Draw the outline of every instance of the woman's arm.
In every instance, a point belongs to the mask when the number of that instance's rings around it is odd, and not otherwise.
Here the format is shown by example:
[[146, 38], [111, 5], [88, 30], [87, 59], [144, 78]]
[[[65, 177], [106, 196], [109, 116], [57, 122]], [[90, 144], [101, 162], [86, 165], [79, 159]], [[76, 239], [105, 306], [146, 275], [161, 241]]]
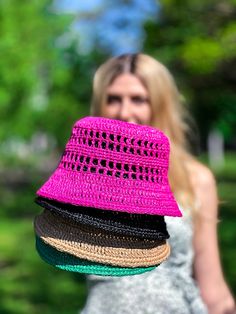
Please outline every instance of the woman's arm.
[[218, 203], [218, 199], [216, 185], [214, 177], [209, 169], [197, 162], [194, 166], [194, 176], [192, 176], [194, 190], [197, 198], [200, 202], [199, 217], [199, 221], [196, 220], [195, 226], [193, 243], [195, 255], [194, 262], [194, 274], [195, 278], [198, 283], [202, 297], [208, 308], [209, 314], [231, 314], [236, 313], [235, 308], [235, 303], [228, 287], [224, 279], [220, 261], [217, 236]]

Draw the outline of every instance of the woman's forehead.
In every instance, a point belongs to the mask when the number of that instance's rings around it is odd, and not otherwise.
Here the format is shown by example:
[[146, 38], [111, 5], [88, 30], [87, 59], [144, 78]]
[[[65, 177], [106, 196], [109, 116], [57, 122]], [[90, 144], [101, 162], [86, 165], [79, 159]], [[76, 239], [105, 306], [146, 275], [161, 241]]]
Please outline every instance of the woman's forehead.
[[147, 90], [138, 77], [130, 73], [124, 73], [115, 78], [113, 82], [107, 87], [107, 93], [138, 93], [147, 94], [148, 92]]

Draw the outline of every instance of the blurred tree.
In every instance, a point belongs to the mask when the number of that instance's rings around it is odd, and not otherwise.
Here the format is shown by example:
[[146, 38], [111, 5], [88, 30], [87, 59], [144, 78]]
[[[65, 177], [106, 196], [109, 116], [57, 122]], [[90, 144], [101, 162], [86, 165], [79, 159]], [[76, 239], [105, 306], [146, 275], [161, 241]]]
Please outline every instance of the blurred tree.
[[151, 21], [147, 22], [145, 27], [147, 35], [144, 47], [144, 51], [151, 54], [167, 65], [177, 78], [180, 88], [183, 92], [191, 106], [191, 110], [197, 121], [202, 139], [202, 143], [206, 145], [206, 138], [210, 129], [219, 129], [223, 134], [227, 143], [232, 145], [235, 140], [236, 122], [236, 26], [235, 18], [236, 16], [236, 4], [235, 0], [164, 0], [160, 0], [161, 7], [159, 16], [156, 22]]
[[48, 88], [55, 76], [59, 76], [60, 72], [52, 68], [52, 62], [56, 57], [54, 43], [55, 38], [66, 25], [67, 18], [64, 16], [57, 16], [51, 12], [49, 7], [50, 1], [45, 0], [41, 1], [23, 1], [19, 7], [17, 0], [10, 1], [1, 1], [0, 6], [0, 31], [1, 35], [0, 48], [1, 53], [0, 64], [0, 138], [2, 139], [11, 136], [28, 138], [31, 134], [35, 127], [35, 123], [42, 112], [46, 110], [49, 101], [47, 93]]
[[99, 57], [96, 52], [88, 56], [80, 57], [73, 40], [65, 47], [62, 35], [71, 24], [72, 16], [67, 14], [57, 14], [53, 8], [50, 0], [32, 1], [23, 1], [19, 7], [17, 0], [0, 1], [0, 32], [1, 36], [0, 47], [1, 54], [0, 63], [0, 142], [10, 138], [21, 139], [29, 139], [34, 132], [40, 131], [52, 134], [56, 138], [59, 145], [64, 145], [65, 140], [69, 133], [73, 122], [77, 120], [80, 115], [88, 114], [88, 103], [91, 92], [91, 82], [92, 72]]
[[95, 50], [87, 55], [79, 55], [77, 48], [77, 42], [73, 41], [66, 47], [60, 48], [61, 56], [55, 65], [59, 68], [54, 72], [54, 76], [51, 84], [48, 89], [49, 100], [47, 110], [45, 110], [42, 118], [38, 122], [38, 126], [56, 138], [57, 144], [60, 148], [64, 147], [65, 142], [70, 134], [73, 123], [81, 117], [89, 114], [91, 96], [92, 92], [92, 79], [94, 72], [100, 63], [104, 60], [104, 56]]

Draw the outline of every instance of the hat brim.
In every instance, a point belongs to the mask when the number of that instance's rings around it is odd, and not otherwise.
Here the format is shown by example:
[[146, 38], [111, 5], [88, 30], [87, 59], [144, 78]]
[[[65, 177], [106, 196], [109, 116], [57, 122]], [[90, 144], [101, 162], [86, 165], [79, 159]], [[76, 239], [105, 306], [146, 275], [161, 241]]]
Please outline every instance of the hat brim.
[[160, 241], [137, 239], [139, 238], [120, 236], [97, 229], [90, 226], [87, 226], [67, 220], [46, 210], [35, 218], [35, 232], [44, 242], [63, 252], [68, 253], [80, 258], [103, 264], [107, 264], [115, 266], [126, 267], [144, 267], [153, 266], [161, 263], [169, 256], [170, 250], [169, 244], [164, 240]]
[[61, 202], [79, 206], [92, 207], [105, 210], [109, 210], [132, 213], [135, 214], [141, 214], [182, 217], [182, 214], [175, 200], [168, 183], [160, 185], [158, 190], [157, 184], [146, 184], [141, 181], [122, 180], [114, 177], [99, 175], [101, 176], [96, 175], [96, 181], [93, 173], [86, 173], [74, 171], [70, 171], [59, 167], [55, 171], [42, 187], [37, 191], [37, 195], [46, 198]]
[[163, 216], [157, 216], [159, 215], [152, 216], [144, 214], [132, 214], [123, 212], [111, 211], [106, 211], [99, 209], [88, 207], [77, 206], [63, 203], [40, 197], [35, 198], [36, 203], [44, 208], [48, 209], [64, 217], [86, 225], [89, 225], [109, 232], [113, 232], [122, 235], [134, 236], [142, 238], [157, 240], [161, 240], [168, 239], [169, 235], [167, 230], [165, 221]]
[[60, 269], [67, 271], [74, 272], [104, 276], [126, 276], [135, 275], [150, 271], [156, 268], [158, 265], [150, 267], [139, 267], [135, 268], [119, 267], [91, 262], [87, 260], [80, 259], [72, 255], [59, 251], [47, 244], [36, 235], [36, 249], [41, 258], [47, 263]]

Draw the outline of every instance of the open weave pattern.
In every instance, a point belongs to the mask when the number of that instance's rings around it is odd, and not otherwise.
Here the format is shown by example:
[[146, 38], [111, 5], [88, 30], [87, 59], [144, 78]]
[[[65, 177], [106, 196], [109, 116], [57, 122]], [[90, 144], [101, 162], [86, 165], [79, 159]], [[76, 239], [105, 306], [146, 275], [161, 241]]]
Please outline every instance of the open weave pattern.
[[153, 266], [159, 264], [169, 256], [170, 248], [165, 240], [159, 241], [140, 239], [134, 237], [120, 236], [97, 229], [90, 226], [87, 226], [67, 220], [62, 217], [55, 215], [46, 209], [42, 214], [38, 215], [35, 219], [35, 232], [44, 242], [54, 247], [60, 251], [71, 254], [80, 258], [104, 264], [108, 264], [116, 266], [127, 267], [142, 267]]
[[38, 237], [36, 235], [36, 248], [41, 258], [47, 263], [63, 270], [74, 272], [97, 275], [106, 276], [126, 276], [139, 274], [153, 270], [158, 265], [150, 267], [141, 267], [133, 268], [121, 267], [117, 267], [109, 265], [101, 264], [80, 259], [72, 255], [65, 253], [61, 252], [47, 244]]
[[59, 164], [55, 171], [46, 183], [36, 192], [40, 196], [66, 203], [109, 210], [122, 211], [132, 213], [173, 216], [181, 216], [181, 213], [170, 189], [168, 178], [169, 142], [166, 136], [160, 131], [149, 126], [137, 125], [122, 121], [113, 120], [104, 118], [86, 117], [76, 122]]
[[104, 211], [104, 210], [87, 207], [76, 206], [68, 204], [58, 202], [48, 199], [39, 197], [35, 199], [35, 202], [44, 208], [48, 209], [66, 218], [71, 219], [82, 224], [88, 225], [105, 230], [110, 232], [117, 233], [123, 235], [133, 236], [150, 239], [157, 240], [157, 239], [161, 240], [169, 238], [169, 235], [166, 228], [166, 224], [163, 216], [154, 215], [138, 214], [132, 214], [123, 212], [111, 211]]

